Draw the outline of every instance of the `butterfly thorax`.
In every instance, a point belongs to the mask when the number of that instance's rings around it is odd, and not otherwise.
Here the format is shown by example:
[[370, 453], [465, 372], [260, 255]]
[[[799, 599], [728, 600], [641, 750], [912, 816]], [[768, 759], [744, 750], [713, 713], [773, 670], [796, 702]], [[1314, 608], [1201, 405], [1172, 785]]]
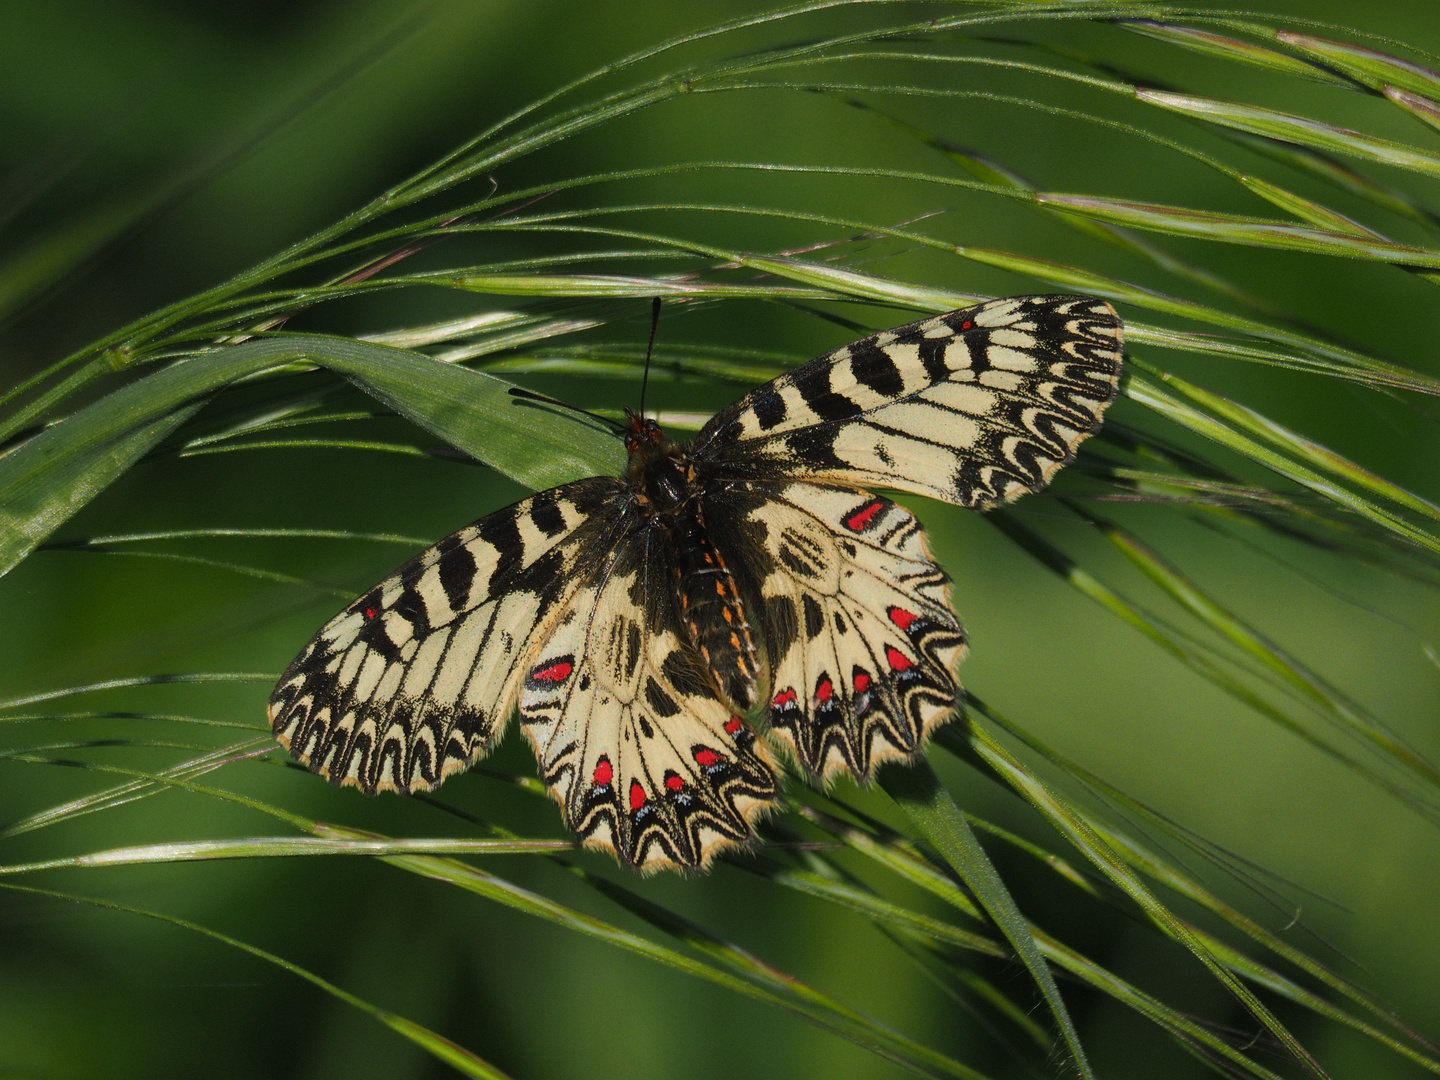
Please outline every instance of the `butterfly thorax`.
[[666, 438], [656, 422], [631, 414], [625, 439], [629, 459], [626, 478], [651, 527], [664, 531], [667, 550], [673, 553], [673, 599], [690, 641], [723, 699], [738, 711], [746, 711], [755, 701], [758, 665], [754, 640], [734, 577], [712, 538], [704, 520], [701, 479], [684, 448]]

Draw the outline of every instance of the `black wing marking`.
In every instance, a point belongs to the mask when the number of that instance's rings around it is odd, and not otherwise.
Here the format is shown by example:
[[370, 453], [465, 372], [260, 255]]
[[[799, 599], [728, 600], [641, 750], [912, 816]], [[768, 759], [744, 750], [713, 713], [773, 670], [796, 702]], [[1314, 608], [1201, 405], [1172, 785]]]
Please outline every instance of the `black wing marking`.
[[1081, 296], [1023, 296], [992, 301], [876, 334], [818, 358], [756, 389], [715, 416], [692, 443], [692, 455], [707, 473], [737, 478], [776, 479], [782, 476], [907, 490], [982, 510], [1043, 487], [1057, 470], [1073, 459], [1079, 443], [1095, 431], [1116, 392], [1121, 364], [1122, 324], [1109, 303]]
[[285, 671], [270, 698], [269, 714], [274, 735], [303, 763], [335, 784], [355, 785], [368, 792], [428, 790], [485, 754], [503, 731], [529, 658], [569, 594], [583, 582], [576, 568], [602, 562], [626, 505], [620, 480], [594, 478], [546, 491], [467, 526], [419, 555], [330, 620]]

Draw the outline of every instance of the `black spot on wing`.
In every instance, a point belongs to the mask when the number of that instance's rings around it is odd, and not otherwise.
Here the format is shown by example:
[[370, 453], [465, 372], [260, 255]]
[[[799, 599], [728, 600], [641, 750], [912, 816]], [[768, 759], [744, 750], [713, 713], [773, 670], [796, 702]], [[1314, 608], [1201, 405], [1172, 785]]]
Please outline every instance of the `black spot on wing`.
[[531, 502], [530, 517], [536, 528], [548, 538], [553, 538], [565, 530], [564, 518], [558, 505], [555, 491], [551, 490], [537, 494]]
[[807, 638], [815, 638], [824, 628], [824, 614], [820, 604], [808, 593], [804, 593], [802, 598], [805, 620], [805, 630]]
[[862, 411], [856, 403], [831, 389], [829, 368], [824, 365], [807, 369], [802, 368], [795, 378], [794, 384], [805, 402], [822, 420], [828, 421], [844, 419], [857, 415]]
[[522, 564], [524, 553], [524, 544], [519, 531], [514, 508], [495, 513], [477, 523], [480, 538], [495, 547], [498, 553], [497, 563], [486, 586], [486, 593], [492, 595], [501, 590]]
[[[955, 340], [949, 337], [943, 338], [922, 338], [919, 343], [919, 355], [923, 368], [932, 383], [941, 381], [949, 377], [950, 371], [945, 359], [947, 350]], [[956, 345], [958, 349], [964, 345]]]
[[787, 410], [783, 397], [771, 386], [764, 387], [756, 393], [752, 406], [761, 430], [766, 431], [770, 430], [785, 420]]
[[466, 609], [478, 567], [470, 550], [462, 544], [452, 547], [441, 556], [438, 563], [439, 579], [452, 611], [461, 611]]
[[676, 715], [680, 712], [680, 707], [672, 697], [657, 683], [653, 677], [647, 677], [645, 688], [646, 701], [657, 715], [663, 718], [667, 718]]
[[798, 618], [794, 603], [788, 598], [783, 596], [767, 597], [764, 606], [764, 615], [767, 634], [767, 645], [772, 665], [784, 656], [796, 639], [799, 631]]
[[699, 667], [698, 662], [692, 660], [680, 650], [676, 649], [669, 654], [661, 664], [661, 673], [674, 689], [684, 697], [715, 697], [714, 692], [706, 675]]
[[800, 430], [784, 437], [787, 449], [806, 467], [816, 469], [844, 468], [846, 464], [834, 452], [833, 445], [840, 429], [821, 425]]
[[870, 340], [851, 345], [852, 355], [850, 360], [851, 370], [857, 381], [879, 394], [889, 397], [898, 397], [904, 391], [904, 381], [892, 358]]

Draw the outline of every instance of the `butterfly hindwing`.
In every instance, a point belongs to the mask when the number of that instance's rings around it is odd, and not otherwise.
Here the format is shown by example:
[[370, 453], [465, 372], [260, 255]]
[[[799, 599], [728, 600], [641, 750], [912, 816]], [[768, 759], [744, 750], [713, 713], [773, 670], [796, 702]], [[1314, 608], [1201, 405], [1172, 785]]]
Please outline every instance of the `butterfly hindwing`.
[[1029, 296], [996, 300], [875, 334], [820, 357], [764, 385], [717, 414], [698, 435], [691, 450], [696, 459], [734, 476], [790, 477], [906, 490], [982, 510], [1043, 487], [1055, 471], [1072, 460], [1079, 443], [1096, 429], [1118, 386], [1122, 344], [1121, 321], [1107, 302], [1081, 296]]
[[520, 701], [521, 726], [533, 743], [545, 782], [563, 808], [569, 826], [588, 845], [612, 851], [626, 864], [646, 871], [667, 867], [703, 867], [719, 852], [752, 839], [752, 821], [771, 806], [778, 790], [767, 752], [752, 730], [721, 701], [711, 679], [683, 635], [669, 591], [668, 553], [646, 545], [643, 535], [621, 546], [614, 560], [573, 595], [526, 670]]
[[285, 671], [270, 699], [269, 716], [276, 736], [297, 758], [335, 783], [358, 786], [367, 792], [427, 790], [484, 754], [504, 730], [528, 656], [563, 599], [579, 585], [575, 571], [588, 551], [605, 546], [623, 486], [618, 480], [594, 478], [547, 491], [480, 520], [425, 551], [330, 620]]
[[892, 501], [855, 488], [794, 482], [744, 485], [743, 499], [728, 500], [747, 525], [735, 532], [748, 564], [758, 571], [751, 590], [757, 593], [770, 670], [769, 727], [808, 774], [826, 778], [846, 772], [863, 781], [884, 761], [914, 759], [933, 728], [953, 714], [960, 694], [954, 671], [965, 651], [965, 636], [950, 606], [948, 579], [930, 557], [920, 525], [908, 511]]

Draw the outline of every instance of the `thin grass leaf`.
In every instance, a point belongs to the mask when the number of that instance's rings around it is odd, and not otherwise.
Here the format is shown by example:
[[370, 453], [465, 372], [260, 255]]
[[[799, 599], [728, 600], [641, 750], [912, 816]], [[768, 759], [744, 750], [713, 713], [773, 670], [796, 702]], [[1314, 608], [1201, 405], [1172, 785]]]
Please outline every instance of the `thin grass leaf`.
[[1295, 76], [1352, 89], [1353, 84], [1321, 66], [1239, 39], [1204, 30], [1146, 19], [1120, 21], [1120, 26], [1139, 34], [1193, 51], [1270, 71], [1283, 76]]
[[1193, 615], [1274, 673], [1351, 733], [1381, 751], [1387, 760], [1432, 785], [1440, 785], [1440, 771], [1306, 666], [1297, 661], [1222, 606], [1191, 581], [1132, 536], [1111, 523], [1093, 518], [1093, 524], [1131, 563]]
[[1361, 46], [1279, 29], [1274, 35], [1277, 40], [1342, 72], [1359, 83], [1379, 92], [1391, 86], [1415, 94], [1433, 97], [1440, 95], [1440, 74], [1429, 68]]
[[105, 397], [31, 439], [0, 461], [0, 500], [14, 510], [0, 525], [0, 573], [7, 572], [85, 503], [198, 407], [189, 402], [234, 380], [298, 358], [320, 363], [355, 379], [369, 393], [466, 453], [537, 489], [582, 476], [620, 472], [623, 461], [618, 441], [581, 439], [586, 426], [549, 408], [524, 407], [508, 393], [510, 384], [491, 376], [444, 364], [422, 355], [347, 339], [315, 336], [263, 339], [174, 364]]
[[[1145, 202], [1045, 193], [1038, 193], [1035, 198], [1043, 205], [1058, 207], [1070, 212], [1126, 226], [1168, 234], [1241, 245], [1390, 263], [1395, 265], [1440, 268], [1440, 251], [1390, 242], [1360, 234], [1297, 226], [1281, 220], [1220, 213]], [[1440, 158], [1436, 173], [1440, 176]]]
[[311, 983], [337, 999], [371, 1016], [430, 1054], [465, 1075], [482, 1080], [509, 1080], [507, 1075], [466, 1049], [423, 1026], [400, 1015], [377, 1007], [299, 966], [272, 953], [196, 923], [173, 916], [114, 902], [4, 882], [0, 887], [17, 892], [48, 897], [146, 917], [190, 930], [275, 965]]
[[143, 533], [113, 534], [69, 538], [40, 545], [42, 550], [53, 550], [65, 548], [108, 547], [123, 544], [160, 541], [219, 538], [293, 538], [339, 540], [354, 540], [417, 547], [432, 543], [431, 539], [400, 534], [328, 529], [250, 527], [209, 527], [193, 529], [167, 530]]
[[1230, 426], [1164, 392], [1160, 387], [1136, 374], [1135, 367], [1154, 372], [1132, 357], [1130, 373], [1122, 385], [1122, 393], [1187, 428], [1296, 482], [1343, 507], [1367, 518], [1400, 537], [1440, 555], [1440, 539], [1329, 480], [1317, 472], [1238, 433]]
[[1012, 946], [1035, 980], [1049, 1006], [1081, 1076], [1093, 1077], [1089, 1062], [1060, 993], [1025, 920], [1010, 893], [960, 811], [927, 763], [922, 761], [907, 769], [891, 768], [881, 773], [880, 786], [892, 797], [929, 842], [956, 871]]
[[[1370, 1035], [1434, 1072], [1440, 1067], [1440, 1050], [1404, 1023], [1392, 1008], [1215, 896], [1188, 873], [1126, 833], [1094, 816], [1081, 812], [1087, 821], [1130, 865], [1154, 881], [1199, 905], [1324, 985], [1340, 993], [1429, 1053], [1418, 1051], [1346, 1013], [1343, 1022]], [[1212, 845], [1201, 843], [1192, 834], [1115, 788], [1025, 730], [978, 705], [987, 717], [1002, 726], [1004, 730], [1106, 801], [1147, 822], [1213, 862], [1219, 862]], [[1226, 962], [1236, 970], [1279, 992], [1285, 992], [1280, 983], [1295, 986], [1242, 954], [1234, 953]], [[941, 730], [937, 742], [964, 760], [970, 760], [969, 743], [953, 726]], [[1311, 1008], [1309, 992], [1297, 987], [1292, 999]], [[1335, 1007], [1325, 1002], [1322, 1010], [1327, 1016]]]
[[998, 510], [986, 516], [998, 529], [1082, 594], [1104, 607], [1180, 662], [1225, 693], [1391, 795], [1431, 821], [1440, 821], [1440, 813], [1432, 802], [1426, 801], [1391, 777], [1324, 740], [1239, 679], [1222, 669], [1163, 621], [1117, 593], [1008, 513]]
[[1326, 1077], [1327, 1073], [1269, 1009], [1225, 967], [1224, 963], [1133, 874], [1123, 860], [1089, 824], [1078, 811], [1056, 795], [973, 719], [968, 726], [969, 744], [1007, 783], [1065, 836], [1068, 841], [1135, 902], [1156, 927], [1186, 947], [1313, 1077]]
[[1273, 110], [1193, 96], [1139, 88], [1134, 95], [1139, 100], [1184, 115], [1248, 133], [1281, 140], [1316, 150], [1341, 154], [1433, 177], [1440, 176], [1440, 157], [1395, 141]]
[[333, 595], [347, 601], [355, 598], [356, 592], [323, 582], [227, 560], [167, 552], [124, 550], [114, 550], [92, 545], [81, 547], [66, 545], [55, 545], [50, 549], [81, 552], [118, 558], [141, 559], [168, 562], [223, 571], [270, 583], [301, 587]]
[[[496, 902], [604, 942], [807, 1019], [921, 1076], [949, 1076], [965, 1080], [985, 1080], [983, 1074], [907, 1039], [809, 990], [796, 993], [796, 983], [789, 977], [763, 984], [725, 971], [625, 931], [486, 872], [451, 859], [428, 856], [383, 856], [382, 860], [406, 871], [470, 891]], [[358, 831], [316, 824], [317, 835], [351, 839], [366, 838]]]
[[362, 856], [417, 854], [465, 854], [469, 855], [528, 854], [575, 849], [574, 842], [566, 840], [484, 840], [440, 838], [409, 838], [394, 840], [347, 840], [318, 837], [253, 837], [249, 838], [196, 841], [180, 841], [116, 848], [89, 854], [22, 864], [0, 865], [0, 875], [22, 874], [61, 868], [88, 868], [232, 859], [339, 855]]
[[1440, 131], [1440, 105], [1430, 99], [1392, 87], [1386, 87], [1384, 91], [1386, 97], [1433, 130]]

